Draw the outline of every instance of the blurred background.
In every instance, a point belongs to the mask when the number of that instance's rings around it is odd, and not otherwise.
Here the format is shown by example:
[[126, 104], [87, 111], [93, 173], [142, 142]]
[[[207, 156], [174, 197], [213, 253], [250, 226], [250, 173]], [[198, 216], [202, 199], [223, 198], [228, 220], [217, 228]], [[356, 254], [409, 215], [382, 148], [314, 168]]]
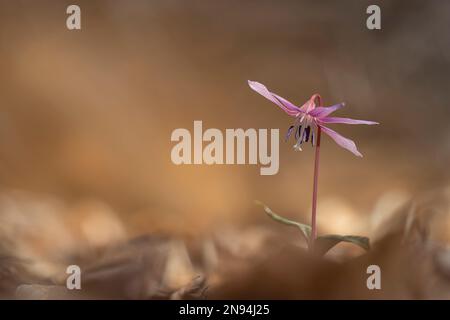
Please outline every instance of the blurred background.
[[[270, 221], [253, 201], [258, 198], [279, 214], [309, 224], [313, 166], [313, 148], [306, 147], [302, 153], [292, 151], [293, 142], [280, 142], [280, 170], [276, 176], [260, 176], [258, 165], [175, 166], [170, 159], [172, 130], [179, 128], [193, 129], [193, 120], [203, 120], [203, 128], [279, 128], [282, 136], [292, 120], [267, 100], [250, 90], [247, 79], [262, 82], [270, 89], [300, 106], [316, 91], [322, 95], [325, 106], [345, 101], [347, 106], [335, 115], [381, 122], [376, 127], [336, 125], [331, 128], [354, 140], [365, 158], [357, 158], [324, 136], [322, 145], [318, 211], [319, 233], [355, 234], [369, 236], [376, 247], [372, 255], [351, 246], [339, 245], [329, 256], [324, 274], [337, 269], [335, 284], [320, 275], [323, 270], [303, 256], [286, 260], [286, 264], [309, 266], [304, 274], [315, 273], [314, 291], [310, 283], [290, 284], [284, 292], [272, 291], [271, 280], [279, 280], [276, 268], [267, 274], [267, 288], [257, 291], [265, 298], [449, 298], [450, 260], [449, 173], [450, 143], [448, 74], [450, 70], [450, 39], [442, 34], [450, 28], [450, 3], [439, 1], [385, 1], [381, 2], [382, 30], [371, 31], [366, 28], [366, 8], [374, 1], [196, 1], [76, 1], [81, 8], [82, 31], [68, 31], [66, 9], [73, 1], [0, 1], [0, 293], [2, 297], [37, 298], [78, 298], [64, 290], [67, 265], [80, 264], [92, 291], [81, 290], [83, 298], [183, 298], [188, 292], [203, 295], [206, 282], [213, 297], [255, 298], [254, 285], [238, 280], [247, 290], [235, 287], [236, 273], [248, 280], [257, 273], [253, 265], [273, 267], [272, 255], [304, 245], [297, 231]], [[386, 265], [388, 284], [379, 294], [365, 290], [366, 260]], [[421, 238], [406, 248], [401, 240], [415, 221]], [[427, 265], [405, 274], [391, 265], [410, 267], [419, 256]], [[399, 263], [397, 251], [406, 255]]]

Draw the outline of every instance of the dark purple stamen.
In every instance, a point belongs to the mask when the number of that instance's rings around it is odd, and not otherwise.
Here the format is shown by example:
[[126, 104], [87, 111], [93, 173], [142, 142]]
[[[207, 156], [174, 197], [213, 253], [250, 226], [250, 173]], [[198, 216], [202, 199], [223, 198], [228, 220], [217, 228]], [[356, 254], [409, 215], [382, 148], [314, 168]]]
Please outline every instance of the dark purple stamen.
[[285, 136], [285, 140], [286, 142], [289, 138], [294, 128], [294, 126], [290, 126], [287, 131]]
[[295, 134], [295, 140], [299, 140], [300, 139], [300, 135], [301, 127], [303, 126], [298, 126], [297, 130]]
[[307, 142], [309, 141], [310, 133], [311, 129], [309, 125], [305, 130], [305, 136], [304, 141]]

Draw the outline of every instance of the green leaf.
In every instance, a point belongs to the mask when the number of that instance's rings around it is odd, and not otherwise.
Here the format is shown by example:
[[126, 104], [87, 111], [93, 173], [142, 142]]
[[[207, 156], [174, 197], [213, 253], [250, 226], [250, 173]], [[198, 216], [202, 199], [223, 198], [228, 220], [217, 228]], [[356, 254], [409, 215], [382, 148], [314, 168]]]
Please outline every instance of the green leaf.
[[278, 222], [286, 225], [293, 226], [299, 228], [306, 240], [309, 241], [310, 236], [311, 232], [311, 226], [294, 221], [293, 221], [283, 217], [275, 213], [268, 207], [263, 203], [259, 201], [256, 200], [255, 203], [263, 207], [267, 215], [274, 220]]
[[323, 236], [317, 237], [314, 243], [314, 252], [320, 255], [324, 255], [332, 248], [341, 242], [347, 242], [355, 244], [366, 250], [370, 250], [370, 245], [369, 238], [360, 236], [344, 235], [346, 236], [338, 235], [327, 235]]

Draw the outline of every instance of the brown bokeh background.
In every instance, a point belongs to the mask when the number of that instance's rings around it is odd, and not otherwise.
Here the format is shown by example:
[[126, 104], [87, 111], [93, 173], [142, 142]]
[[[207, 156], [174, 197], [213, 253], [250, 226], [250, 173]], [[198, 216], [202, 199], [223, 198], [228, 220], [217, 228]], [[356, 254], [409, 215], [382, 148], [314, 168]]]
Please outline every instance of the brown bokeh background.
[[[448, 190], [450, 145], [448, 74], [450, 70], [450, 41], [444, 32], [450, 28], [450, 3], [435, 1], [382, 2], [382, 31], [371, 31], [365, 28], [367, 1], [177, 1], [77, 1], [82, 11], [82, 31], [68, 31], [65, 26], [67, 1], [2, 1], [0, 5], [0, 229], [6, 251], [32, 262], [26, 269], [34, 276], [55, 278], [71, 255], [95, 257], [98, 250], [143, 234], [158, 234], [195, 241], [217, 237], [238, 239], [243, 245], [235, 250], [260, 250], [257, 244], [264, 232], [296, 234], [268, 220], [253, 201], [259, 199], [281, 214], [307, 223], [309, 219], [313, 162], [313, 150], [308, 147], [301, 153], [292, 151], [292, 142], [280, 142], [280, 172], [273, 176], [259, 176], [259, 165], [175, 166], [170, 159], [172, 129], [193, 127], [193, 120], [203, 120], [204, 128], [279, 128], [282, 135], [292, 120], [269, 102], [249, 89], [247, 79], [256, 80], [295, 103], [301, 104], [318, 91], [327, 106], [344, 100], [348, 105], [335, 115], [378, 121], [381, 125], [375, 127], [337, 125], [332, 128], [354, 140], [365, 157], [361, 159], [340, 148], [327, 137], [323, 139], [319, 192], [319, 233], [340, 233], [361, 234], [376, 238], [377, 232], [398, 208], [426, 194]], [[450, 243], [450, 224], [448, 217], [439, 224], [434, 238], [442, 244]], [[183, 273], [175, 268], [174, 275]]]

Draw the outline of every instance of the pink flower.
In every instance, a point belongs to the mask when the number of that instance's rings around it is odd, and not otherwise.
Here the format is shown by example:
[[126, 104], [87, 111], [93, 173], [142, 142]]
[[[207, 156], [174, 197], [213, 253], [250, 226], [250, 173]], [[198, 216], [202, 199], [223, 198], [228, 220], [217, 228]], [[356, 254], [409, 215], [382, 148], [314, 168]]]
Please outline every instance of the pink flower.
[[286, 134], [286, 141], [294, 131], [296, 143], [293, 148], [301, 151], [301, 144], [310, 140], [312, 145], [315, 145], [317, 128], [319, 128], [334, 140], [340, 146], [348, 150], [357, 156], [363, 157], [352, 140], [344, 137], [336, 132], [325, 126], [325, 124], [339, 123], [350, 124], [364, 124], [371, 125], [378, 124], [377, 122], [337, 117], [329, 117], [330, 114], [344, 106], [345, 104], [341, 103], [328, 107], [321, 106], [321, 98], [319, 94], [315, 94], [305, 103], [300, 107], [293, 104], [277, 94], [271, 92], [263, 85], [257, 82], [252, 81], [248, 81], [249, 87], [277, 105], [289, 115], [295, 118], [294, 124], [290, 126]]

